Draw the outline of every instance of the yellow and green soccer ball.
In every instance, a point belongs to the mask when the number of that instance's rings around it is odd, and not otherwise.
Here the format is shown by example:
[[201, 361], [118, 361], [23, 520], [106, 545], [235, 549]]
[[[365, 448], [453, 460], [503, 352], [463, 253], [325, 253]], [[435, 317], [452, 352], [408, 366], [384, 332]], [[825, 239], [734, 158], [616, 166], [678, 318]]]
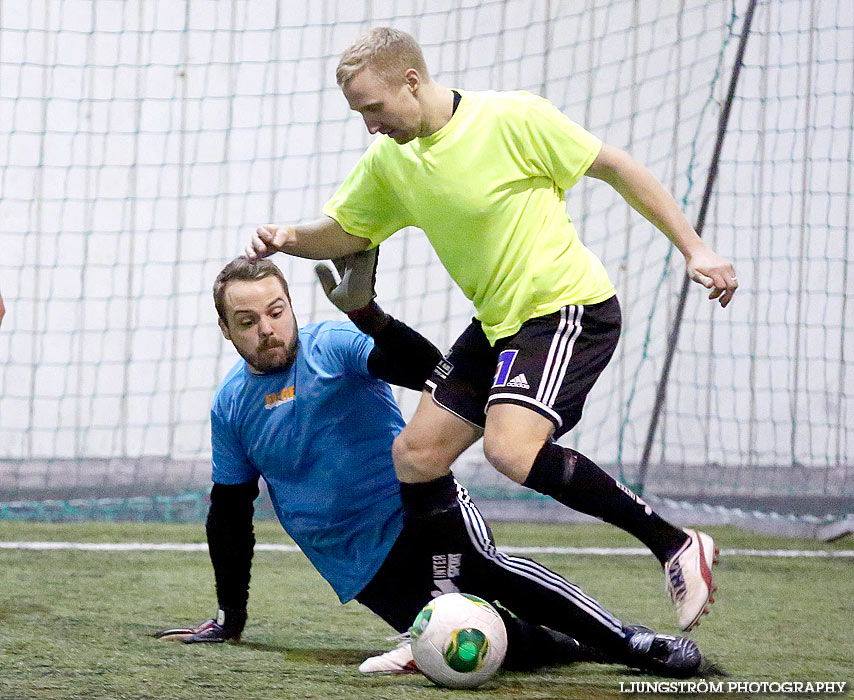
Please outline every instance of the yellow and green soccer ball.
[[415, 662], [421, 672], [437, 685], [453, 688], [471, 688], [481, 685], [495, 674], [503, 662], [507, 647], [507, 638], [505, 626], [497, 611], [486, 601], [476, 596], [462, 593], [449, 593], [436, 598], [423, 608], [414, 621], [410, 631], [412, 638], [412, 651]]

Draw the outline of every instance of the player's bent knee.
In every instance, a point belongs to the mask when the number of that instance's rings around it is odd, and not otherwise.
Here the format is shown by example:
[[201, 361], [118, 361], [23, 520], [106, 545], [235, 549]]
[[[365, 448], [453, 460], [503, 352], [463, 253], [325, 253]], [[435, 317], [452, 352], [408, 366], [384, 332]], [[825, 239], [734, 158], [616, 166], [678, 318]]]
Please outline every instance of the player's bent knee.
[[487, 433], [484, 438], [484, 454], [488, 462], [497, 470], [518, 483], [524, 482], [538, 453], [542, 447], [544, 441], [538, 439], [521, 439], [517, 436], [502, 434], [491, 434]]
[[394, 441], [392, 448], [392, 457], [397, 475], [400, 480], [406, 482], [423, 482], [438, 478], [447, 473], [453, 458], [449, 461], [439, 446], [424, 439], [413, 431], [405, 428]]

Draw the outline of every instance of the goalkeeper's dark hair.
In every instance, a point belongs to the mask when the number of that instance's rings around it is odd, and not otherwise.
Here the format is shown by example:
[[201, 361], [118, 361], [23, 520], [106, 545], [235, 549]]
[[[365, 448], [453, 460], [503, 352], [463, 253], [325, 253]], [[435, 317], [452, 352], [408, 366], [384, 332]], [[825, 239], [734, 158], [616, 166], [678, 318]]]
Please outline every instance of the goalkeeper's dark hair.
[[219, 273], [213, 285], [213, 292], [214, 302], [219, 318], [227, 325], [227, 312], [225, 298], [225, 289], [228, 283], [234, 281], [250, 281], [259, 280], [269, 277], [275, 277], [281, 284], [286, 297], [290, 300], [288, 285], [281, 270], [271, 261], [265, 258], [252, 262], [245, 256], [239, 256], [228, 263]]

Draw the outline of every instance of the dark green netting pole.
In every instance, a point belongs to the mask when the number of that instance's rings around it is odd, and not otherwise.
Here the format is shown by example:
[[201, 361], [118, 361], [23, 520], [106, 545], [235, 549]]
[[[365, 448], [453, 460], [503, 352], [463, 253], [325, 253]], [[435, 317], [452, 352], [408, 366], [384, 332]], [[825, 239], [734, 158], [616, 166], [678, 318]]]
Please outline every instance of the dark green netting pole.
[[[724, 138], [727, 130], [733, 100], [741, 69], [756, 4], [756, 0], [749, 0], [728, 89], [718, 122], [717, 137], [695, 230], [701, 237], [718, 170]], [[669, 375], [676, 349], [691, 279], [686, 274], [683, 280], [666, 351], [665, 360], [657, 387], [655, 401], [640, 464], [636, 489], [643, 494], [648, 469], [651, 451], [664, 403]]]

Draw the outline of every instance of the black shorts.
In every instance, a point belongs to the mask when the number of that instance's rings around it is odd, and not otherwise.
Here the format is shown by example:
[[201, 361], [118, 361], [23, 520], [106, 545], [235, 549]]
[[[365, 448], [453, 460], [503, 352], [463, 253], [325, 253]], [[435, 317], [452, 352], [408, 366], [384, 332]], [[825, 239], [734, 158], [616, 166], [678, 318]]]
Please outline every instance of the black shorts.
[[621, 316], [619, 304], [615, 296], [603, 302], [590, 305], [569, 305], [554, 313], [526, 321], [516, 334], [500, 340], [491, 347], [476, 318], [457, 340], [446, 357], [440, 361], [426, 385], [438, 405], [482, 429], [488, 406], [497, 403], [517, 404], [538, 412], [555, 423], [555, 437], [560, 437], [579, 422], [586, 397], [615, 351], [620, 332]]

